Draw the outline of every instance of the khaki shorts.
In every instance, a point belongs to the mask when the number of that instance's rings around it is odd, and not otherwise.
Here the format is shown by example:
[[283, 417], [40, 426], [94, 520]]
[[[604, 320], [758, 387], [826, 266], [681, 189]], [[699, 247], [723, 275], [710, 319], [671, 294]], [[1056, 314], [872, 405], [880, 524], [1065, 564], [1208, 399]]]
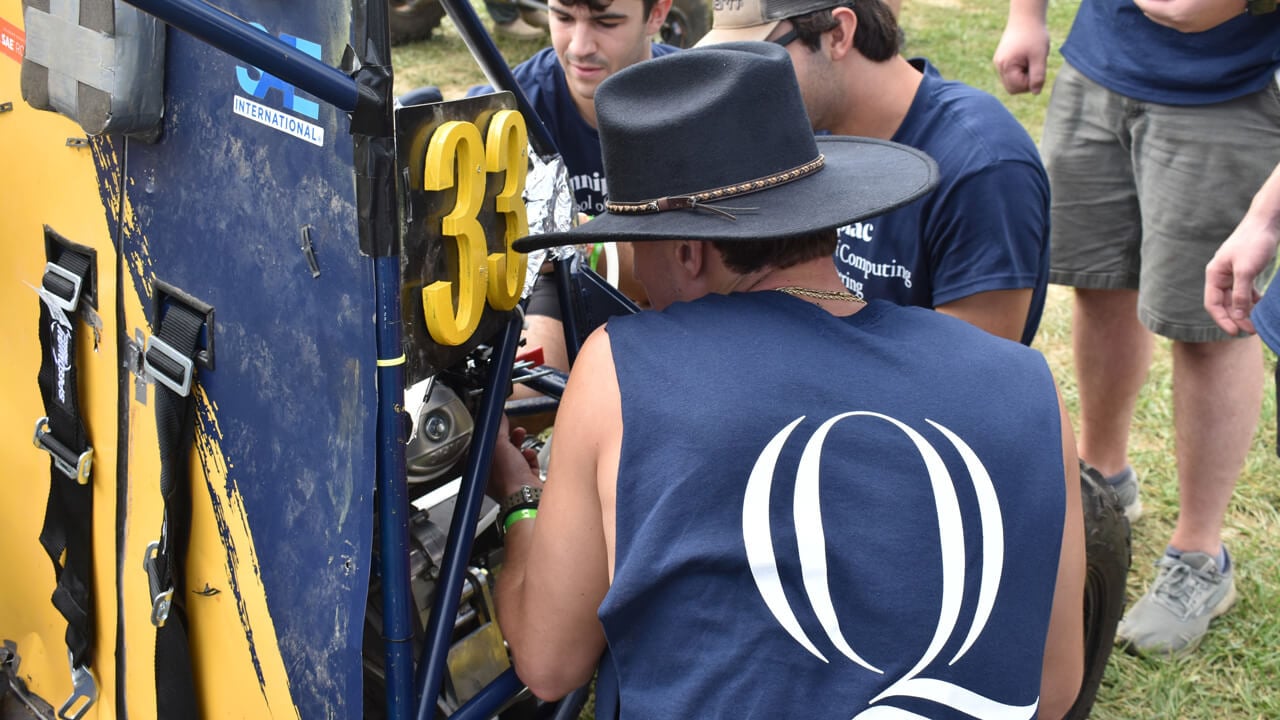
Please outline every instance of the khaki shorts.
[[1280, 89], [1275, 81], [1259, 92], [1227, 102], [1201, 106], [1170, 106], [1136, 101], [1105, 89], [1064, 63], [1056, 79], [1049, 104], [1041, 148], [1052, 187], [1051, 282], [1082, 288], [1138, 290], [1139, 320], [1154, 333], [1179, 341], [1200, 342], [1227, 339], [1203, 308], [1204, 267], [1244, 215], [1253, 196], [1280, 161]]

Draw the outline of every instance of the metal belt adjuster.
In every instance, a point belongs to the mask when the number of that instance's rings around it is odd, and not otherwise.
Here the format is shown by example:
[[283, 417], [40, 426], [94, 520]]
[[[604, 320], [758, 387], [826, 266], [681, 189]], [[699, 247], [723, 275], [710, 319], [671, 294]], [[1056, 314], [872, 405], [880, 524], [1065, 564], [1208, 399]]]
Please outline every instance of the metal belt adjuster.
[[152, 596], [152, 605], [151, 622], [156, 628], [163, 627], [170, 613], [174, 591], [172, 584], [166, 589], [161, 590], [161, 580], [156, 564], [156, 560], [159, 554], [159, 541], [154, 541], [148, 545], [145, 551], [143, 567], [148, 576], [150, 592]]
[[89, 447], [77, 456], [75, 452], [58, 440], [50, 433], [48, 417], [40, 417], [35, 426], [34, 443], [36, 447], [49, 453], [53, 459], [55, 466], [68, 477], [75, 480], [82, 485], [89, 484], [93, 454], [93, 448]]
[[46, 274], [52, 274], [72, 284], [72, 288], [69, 297], [65, 297], [42, 285], [47, 297], [51, 300], [66, 313], [75, 313], [81, 293], [82, 278], [75, 273], [53, 262], [48, 262], [45, 268]]
[[[75, 666], [71, 651], [68, 652], [73, 688], [72, 693], [58, 710], [58, 717], [64, 720], [79, 720], [96, 702], [98, 694], [96, 683], [92, 673], [87, 666]], [[81, 700], [85, 702], [77, 708], [74, 708]]]
[[[155, 335], [150, 335], [147, 340], [143, 355], [143, 365], [148, 375], [182, 397], [189, 396], [192, 386], [194, 370], [194, 359], [185, 356], [163, 339]], [[157, 365], [152, 356], [153, 350], [157, 355], [158, 360], [176, 365], [180, 374], [175, 374]]]

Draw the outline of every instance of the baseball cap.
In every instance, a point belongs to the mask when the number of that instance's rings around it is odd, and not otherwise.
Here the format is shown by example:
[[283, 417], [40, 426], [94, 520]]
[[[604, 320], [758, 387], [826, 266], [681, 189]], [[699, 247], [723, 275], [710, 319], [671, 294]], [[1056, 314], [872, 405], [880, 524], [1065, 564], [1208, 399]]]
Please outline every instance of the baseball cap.
[[713, 27], [696, 45], [703, 46], [733, 41], [764, 41], [782, 20], [841, 5], [840, 0], [717, 0], [713, 16]]

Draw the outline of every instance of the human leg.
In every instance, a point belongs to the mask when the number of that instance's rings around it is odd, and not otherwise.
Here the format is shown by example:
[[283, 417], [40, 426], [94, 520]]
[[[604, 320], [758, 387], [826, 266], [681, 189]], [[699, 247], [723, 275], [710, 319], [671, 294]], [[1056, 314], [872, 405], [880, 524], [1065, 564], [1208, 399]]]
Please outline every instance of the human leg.
[[1180, 509], [1177, 523], [1170, 544], [1179, 550], [1203, 552], [1215, 557], [1219, 555], [1222, 523], [1239, 473], [1243, 467], [1260, 414], [1263, 388], [1263, 362], [1260, 341], [1255, 337], [1206, 343], [1174, 342], [1173, 347], [1173, 385]]
[[1222, 522], [1238, 474], [1245, 461], [1260, 411], [1263, 380], [1261, 345], [1257, 338], [1231, 339], [1217, 327], [1203, 307], [1204, 266], [1248, 208], [1248, 190], [1263, 183], [1280, 156], [1280, 98], [1272, 87], [1258, 93], [1217, 105], [1201, 107], [1146, 106], [1135, 128], [1135, 160], [1143, 180], [1139, 189], [1144, 215], [1143, 273], [1137, 313], [1144, 326], [1173, 340], [1173, 390], [1176, 451], [1181, 513], [1170, 545], [1178, 550], [1219, 554]]
[[486, 0], [485, 5], [487, 11], [494, 24], [495, 30], [506, 35], [523, 39], [538, 39], [544, 37], [546, 32], [544, 27], [539, 27], [528, 22], [523, 18], [520, 8], [513, 2], [508, 2], [501, 0]]
[[520, 12], [518, 7], [514, 3], [491, 0], [486, 0], [484, 4], [487, 11], [494, 23], [500, 25], [512, 22], [520, 18]]
[[1137, 291], [1141, 261], [1141, 217], [1125, 125], [1130, 112], [1128, 100], [1093, 83], [1068, 64], [1060, 71], [1051, 96], [1042, 146], [1053, 192], [1050, 281], [1075, 287], [1073, 310], [1073, 346], [1080, 401], [1079, 456], [1109, 477], [1126, 468], [1130, 419], [1150, 361], [1152, 338], [1137, 318]]
[[1107, 290], [1076, 288], [1073, 321], [1073, 346], [1078, 386], [1080, 411], [1079, 455], [1107, 476], [1117, 475], [1128, 465], [1128, 440], [1137, 397], [1145, 381], [1152, 356], [1153, 340], [1151, 333], [1137, 320], [1137, 292], [1132, 290]]
[[1227, 611], [1235, 600], [1232, 564], [1220, 540], [1224, 519], [1237, 476], [1244, 463], [1261, 406], [1262, 360], [1258, 339], [1231, 340], [1215, 326], [1202, 305], [1204, 265], [1246, 211], [1248, 188], [1259, 185], [1280, 157], [1280, 95], [1270, 88], [1254, 95], [1213, 106], [1181, 108], [1146, 105], [1134, 127], [1134, 152], [1141, 182], [1144, 245], [1138, 315], [1145, 327], [1173, 340], [1175, 437], [1180, 499], [1179, 519], [1167, 552], [1157, 561], [1158, 573], [1149, 591], [1136, 603], [1119, 626], [1116, 637], [1130, 649], [1142, 653], [1179, 654], [1197, 648], [1212, 619]]

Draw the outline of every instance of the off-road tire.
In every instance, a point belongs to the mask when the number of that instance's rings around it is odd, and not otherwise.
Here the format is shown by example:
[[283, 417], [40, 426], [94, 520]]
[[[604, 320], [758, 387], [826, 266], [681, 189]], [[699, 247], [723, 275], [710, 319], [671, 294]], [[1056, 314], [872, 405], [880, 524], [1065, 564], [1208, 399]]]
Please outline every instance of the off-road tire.
[[443, 6], [436, 0], [388, 0], [388, 14], [391, 45], [399, 45], [429, 39], [432, 33], [440, 24], [445, 14]]
[[1087, 564], [1084, 601], [1085, 661], [1083, 681], [1077, 699], [1066, 716], [1067, 720], [1083, 720], [1089, 717], [1112, 649], [1118, 624], [1124, 612], [1127, 575], [1131, 560], [1131, 541], [1129, 525], [1119, 501], [1101, 473], [1081, 460], [1080, 465], [1082, 504], [1084, 517]]
[[663, 43], [682, 48], [690, 48], [709, 31], [711, 20], [711, 9], [706, 0], [674, 0], [665, 22], [660, 31], [660, 35]]

